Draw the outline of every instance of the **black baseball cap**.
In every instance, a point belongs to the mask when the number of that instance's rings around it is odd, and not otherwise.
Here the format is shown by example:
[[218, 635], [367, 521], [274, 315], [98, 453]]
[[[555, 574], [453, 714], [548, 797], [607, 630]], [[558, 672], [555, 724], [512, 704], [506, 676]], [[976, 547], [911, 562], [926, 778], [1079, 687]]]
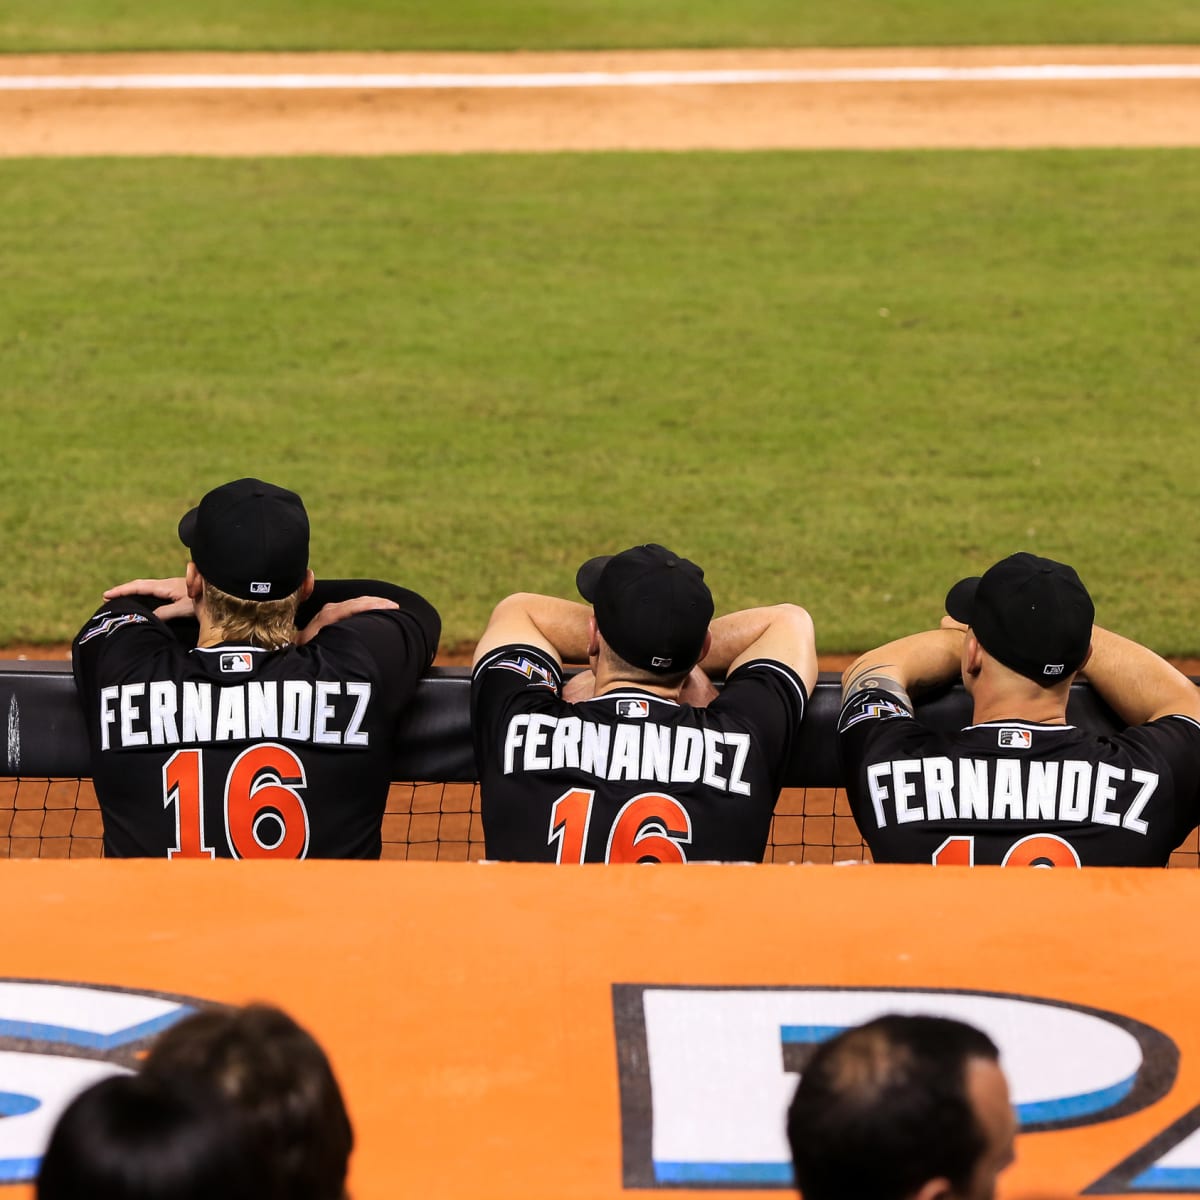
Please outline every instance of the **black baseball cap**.
[[1017, 553], [992, 566], [983, 576], [963, 579], [946, 596], [946, 613], [969, 626], [983, 648], [1004, 665], [1043, 686], [1050, 687], [1079, 670], [1088, 657], [1094, 619], [1094, 604], [1075, 570], [1064, 564], [1027, 553]]
[[285, 598], [297, 590], [305, 580], [308, 566], [309, 520], [298, 494], [254, 478], [243, 478], [213, 489], [179, 521], [179, 536], [200, 573], [217, 588], [233, 596], [252, 601], [267, 601]]
[[637, 545], [616, 555], [593, 558], [579, 568], [576, 582], [581, 595], [593, 605], [597, 625], [606, 642], [629, 664], [653, 673], [670, 675], [689, 670], [698, 662], [714, 610], [711, 593], [704, 581], [703, 571], [695, 564], [656, 544]]

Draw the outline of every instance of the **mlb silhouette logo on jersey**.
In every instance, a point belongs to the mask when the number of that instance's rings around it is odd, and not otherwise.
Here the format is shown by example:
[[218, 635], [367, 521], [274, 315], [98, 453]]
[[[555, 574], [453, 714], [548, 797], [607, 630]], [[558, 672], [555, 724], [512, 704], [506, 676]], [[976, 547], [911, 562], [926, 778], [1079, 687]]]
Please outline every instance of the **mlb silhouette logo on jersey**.
[[1032, 745], [1032, 734], [1031, 730], [1012, 728], [1003, 728], [998, 731], [998, 743], [1000, 747], [1021, 748], [1029, 749]]
[[249, 673], [253, 667], [253, 655], [247, 652], [227, 652], [221, 654], [219, 661], [221, 673]]
[[646, 718], [649, 714], [649, 702], [642, 700], [618, 700], [616, 704], [616, 713], [618, 717], [627, 718]]

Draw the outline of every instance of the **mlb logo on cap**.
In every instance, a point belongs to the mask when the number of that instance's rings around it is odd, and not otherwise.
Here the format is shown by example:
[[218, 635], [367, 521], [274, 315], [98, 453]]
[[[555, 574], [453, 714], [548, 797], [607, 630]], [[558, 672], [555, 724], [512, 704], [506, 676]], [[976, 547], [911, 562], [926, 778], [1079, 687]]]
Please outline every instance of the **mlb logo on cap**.
[[1044, 687], [1051, 688], [1080, 669], [1088, 658], [1095, 612], [1093, 602], [1075, 570], [1067, 565], [1021, 551], [995, 564], [981, 576], [963, 579], [952, 588], [946, 598], [947, 614], [969, 627], [982, 648], [1000, 664]]
[[711, 593], [705, 582], [702, 569], [660, 545], [651, 543], [633, 547], [616, 555], [592, 558], [578, 569], [576, 580], [581, 595], [592, 604], [599, 633], [616, 654], [636, 668], [663, 675], [689, 669], [701, 656], [714, 609]]
[[179, 536], [206, 582], [229, 595], [245, 600], [283, 599], [299, 589], [306, 580], [309, 544], [309, 523], [302, 501], [296, 493], [253, 477], [230, 482], [207, 492], [198, 505], [183, 516], [179, 524]]

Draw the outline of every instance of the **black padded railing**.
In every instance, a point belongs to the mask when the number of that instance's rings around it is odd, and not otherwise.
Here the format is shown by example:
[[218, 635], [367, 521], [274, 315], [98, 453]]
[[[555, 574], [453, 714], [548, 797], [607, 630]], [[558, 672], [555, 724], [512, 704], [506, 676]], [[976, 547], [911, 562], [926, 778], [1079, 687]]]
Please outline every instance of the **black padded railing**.
[[[0, 764], [0, 857], [95, 857], [101, 853], [101, 825], [89, 779], [88, 747], [83, 718], [69, 665], [63, 662], [0, 662], [0, 718], [6, 727], [6, 760]], [[484, 856], [469, 720], [469, 672], [464, 668], [434, 668], [421, 684], [399, 732], [393, 775], [395, 780], [383, 825], [384, 857], [469, 860]], [[868, 858], [842, 792], [834, 732], [840, 705], [840, 680], [835, 674], [821, 675], [787, 772], [768, 847], [767, 861], [833, 862]], [[961, 685], [917, 703], [920, 718], [941, 729], [959, 729], [970, 721], [971, 703]], [[1073, 687], [1068, 717], [1080, 727], [1114, 731], [1121, 724], [1086, 683]], [[1172, 861], [1200, 866], [1195, 834]]]
[[[89, 773], [87, 738], [72, 676], [66, 663], [8, 663], [0, 666], [0, 710], [7, 719], [7, 761], [2, 773], [9, 776], [86, 777]], [[434, 668], [420, 684], [414, 702], [403, 721], [397, 747], [393, 778], [400, 781], [474, 782], [475, 772], [469, 725], [469, 673], [466, 668]], [[836, 752], [835, 727], [840, 705], [840, 683], [837, 675], [823, 673], [814, 692], [785, 780], [789, 788], [835, 788], [841, 785]], [[960, 728], [970, 721], [970, 700], [961, 686], [957, 686], [917, 704], [920, 718], [941, 729]], [[1121, 724], [1085, 683], [1072, 688], [1069, 716], [1080, 727], [1114, 730]]]

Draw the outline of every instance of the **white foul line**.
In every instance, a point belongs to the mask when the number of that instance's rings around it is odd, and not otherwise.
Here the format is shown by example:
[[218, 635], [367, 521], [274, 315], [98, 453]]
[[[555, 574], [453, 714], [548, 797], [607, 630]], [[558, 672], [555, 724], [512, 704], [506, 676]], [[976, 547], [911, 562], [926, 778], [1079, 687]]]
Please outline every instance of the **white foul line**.
[[474, 73], [236, 74], [0, 75], [0, 91], [315, 90], [390, 90], [611, 88], [777, 84], [1112, 81], [1200, 79], [1200, 63], [1184, 64], [1062, 64], [959, 67], [859, 67], [855, 68], [599, 71], [493, 74]]

